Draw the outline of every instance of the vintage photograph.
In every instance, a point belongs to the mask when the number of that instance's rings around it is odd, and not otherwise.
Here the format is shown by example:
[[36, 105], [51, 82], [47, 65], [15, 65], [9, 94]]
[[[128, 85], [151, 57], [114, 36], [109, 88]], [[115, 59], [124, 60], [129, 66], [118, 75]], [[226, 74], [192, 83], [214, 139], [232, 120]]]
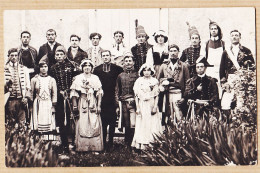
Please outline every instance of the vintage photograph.
[[224, 166], [257, 165], [257, 100], [256, 77], [256, 16], [254, 7], [230, 7], [228, 8], [157, 8], [135, 9], [97, 9], [5, 10], [3, 14], [4, 42], [4, 89], [5, 123], [5, 167], [100, 167], [123, 166]]

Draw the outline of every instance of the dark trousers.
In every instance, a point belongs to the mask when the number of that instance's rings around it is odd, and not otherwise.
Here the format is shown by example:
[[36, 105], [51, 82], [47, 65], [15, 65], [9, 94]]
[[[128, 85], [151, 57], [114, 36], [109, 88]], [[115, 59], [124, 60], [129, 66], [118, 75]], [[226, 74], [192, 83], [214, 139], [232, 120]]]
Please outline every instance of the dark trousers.
[[[67, 106], [64, 105], [64, 99], [62, 95], [58, 94], [58, 98], [56, 108], [56, 117], [55, 115], [56, 121], [56, 125], [59, 127], [60, 131], [60, 135], [62, 144], [64, 147], [68, 147], [68, 138], [70, 135], [70, 111], [69, 106], [67, 100], [65, 103], [66, 105]], [[65, 123], [65, 112], [66, 110], [66, 124]], [[74, 135], [72, 135], [72, 141], [74, 141]], [[65, 111], [65, 107], [66, 107], [66, 109]]]
[[16, 123], [25, 123], [26, 116], [25, 113], [25, 108], [26, 110], [25, 106], [22, 102], [22, 98], [9, 98], [9, 100], [8, 100], [6, 108], [7, 108], [6, 112], [8, 117], [5, 118], [8, 119], [14, 119]]
[[[104, 147], [105, 149], [110, 148], [113, 144], [113, 139], [115, 132], [116, 118], [108, 118], [112, 116], [104, 117], [104, 115], [103, 117], [101, 113], [102, 127], [103, 133], [103, 137]], [[108, 145], [106, 141], [107, 133], [107, 128], [109, 125], [109, 138]]]
[[133, 138], [135, 129], [130, 127], [130, 114], [129, 110], [127, 106], [127, 102], [122, 102], [122, 115], [123, 115], [122, 119], [123, 117], [122, 122], [124, 124], [122, 124], [125, 128], [125, 141], [126, 145], [131, 146], [131, 145]]

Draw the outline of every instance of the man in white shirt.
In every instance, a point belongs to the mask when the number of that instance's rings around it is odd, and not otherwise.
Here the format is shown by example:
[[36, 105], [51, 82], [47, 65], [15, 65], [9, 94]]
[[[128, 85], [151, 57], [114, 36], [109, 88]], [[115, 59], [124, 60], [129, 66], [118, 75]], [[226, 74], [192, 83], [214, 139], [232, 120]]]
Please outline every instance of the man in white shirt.
[[123, 42], [124, 37], [124, 33], [121, 31], [115, 31], [114, 34], [115, 43], [113, 44], [111, 49], [112, 59], [112, 63], [113, 63], [119, 66], [123, 67], [124, 65], [124, 59], [123, 61], [124, 56], [123, 55], [126, 50], [126, 48]]
[[94, 65], [94, 67], [95, 67], [103, 63], [102, 59], [101, 58], [101, 53], [103, 50], [99, 45], [99, 43], [102, 37], [101, 34], [97, 33], [91, 33], [89, 39], [91, 40], [92, 44], [92, 45], [87, 51], [88, 59], [90, 59]]

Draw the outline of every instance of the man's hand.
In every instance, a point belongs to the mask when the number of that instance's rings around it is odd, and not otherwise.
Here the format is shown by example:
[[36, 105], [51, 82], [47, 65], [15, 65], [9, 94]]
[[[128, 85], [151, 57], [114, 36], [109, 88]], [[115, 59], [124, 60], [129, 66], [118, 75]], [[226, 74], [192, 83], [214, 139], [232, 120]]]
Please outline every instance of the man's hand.
[[101, 112], [101, 107], [99, 106], [97, 106], [97, 114], [100, 114]]
[[53, 114], [54, 113], [56, 112], [55, 106], [52, 106], [51, 110]]
[[201, 84], [197, 86], [197, 90], [200, 91], [202, 91], [202, 83], [199, 83]]
[[176, 102], [177, 106], [179, 107], [184, 103], [185, 99], [183, 98], [182, 98]]
[[118, 108], [116, 108], [116, 113], [119, 118], [120, 115], [120, 109]]
[[27, 98], [23, 98], [22, 101], [22, 102], [25, 106], [28, 102], [28, 99]]

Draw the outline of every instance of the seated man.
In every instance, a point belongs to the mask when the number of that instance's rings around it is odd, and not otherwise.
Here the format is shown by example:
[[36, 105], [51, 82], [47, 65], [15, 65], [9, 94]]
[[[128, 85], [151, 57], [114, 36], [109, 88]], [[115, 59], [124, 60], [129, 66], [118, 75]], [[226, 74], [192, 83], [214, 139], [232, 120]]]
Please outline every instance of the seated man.
[[[203, 118], [209, 118], [204, 116], [205, 110], [207, 114], [208, 113], [209, 113], [206, 108], [211, 108], [220, 106], [219, 105], [219, 103], [217, 81], [216, 79], [206, 75], [206, 71], [207, 67], [213, 67], [207, 61], [205, 57], [201, 58], [199, 58], [196, 62], [196, 69], [197, 75], [193, 76], [190, 80], [187, 81], [187, 85], [184, 96], [188, 99], [189, 99], [190, 106], [189, 111], [194, 105], [195, 115], [196, 116], [203, 116]], [[192, 119], [196, 118], [192, 115], [189, 115]]]

